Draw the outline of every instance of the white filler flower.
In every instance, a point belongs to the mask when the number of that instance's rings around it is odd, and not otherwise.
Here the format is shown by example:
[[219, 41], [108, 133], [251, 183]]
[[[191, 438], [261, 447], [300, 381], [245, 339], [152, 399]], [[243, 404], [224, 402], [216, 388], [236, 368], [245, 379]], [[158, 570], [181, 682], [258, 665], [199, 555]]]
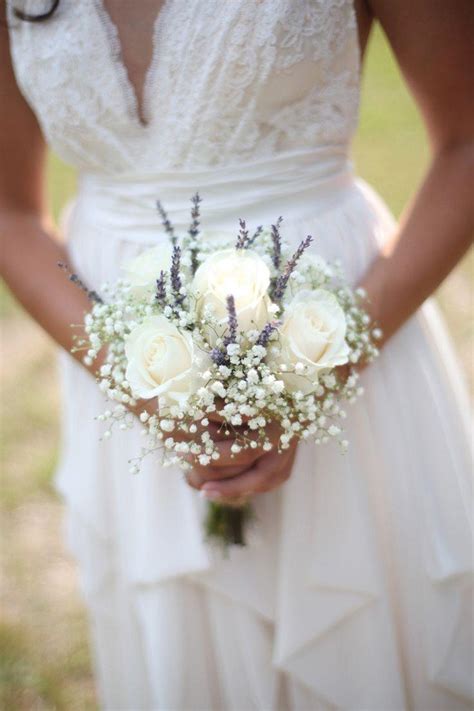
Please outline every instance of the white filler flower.
[[321, 273], [321, 275], [327, 278], [332, 278], [334, 275], [334, 270], [320, 255], [306, 252], [302, 256], [297, 267], [300, 269], [310, 269], [313, 271]]
[[183, 403], [195, 390], [196, 385], [195, 381], [196, 375], [193, 340], [190, 333], [181, 331], [164, 316], [158, 315], [146, 319], [130, 333], [125, 342], [125, 351], [128, 362], [126, 372], [126, 376], [135, 397], [147, 399], [160, 396], [172, 403]]
[[293, 391], [299, 390], [307, 393], [314, 389], [320, 371], [333, 368], [348, 362], [349, 347], [345, 339], [346, 331], [346, 320], [344, 312], [334, 295], [325, 289], [301, 290], [291, 302], [285, 311], [283, 324], [280, 330], [281, 350], [277, 357], [277, 363], [282, 363], [290, 367], [293, 372], [285, 372], [281, 376], [288, 388]]
[[270, 272], [264, 260], [255, 252], [251, 250], [227, 249], [213, 253], [198, 267], [193, 282], [193, 290], [197, 298], [197, 311], [202, 314], [205, 308], [210, 306], [215, 317], [221, 321], [223, 334], [227, 324], [227, 296], [234, 295], [239, 331], [247, 331], [251, 329], [261, 329], [271, 318], [269, 310], [271, 303], [268, 293], [270, 282]]
[[156, 287], [156, 281], [160, 276], [161, 271], [169, 271], [172, 257], [172, 249], [170, 244], [166, 242], [156, 247], [146, 250], [130, 261], [123, 266], [126, 280], [130, 283], [132, 289], [132, 293], [139, 298], [153, 293]]

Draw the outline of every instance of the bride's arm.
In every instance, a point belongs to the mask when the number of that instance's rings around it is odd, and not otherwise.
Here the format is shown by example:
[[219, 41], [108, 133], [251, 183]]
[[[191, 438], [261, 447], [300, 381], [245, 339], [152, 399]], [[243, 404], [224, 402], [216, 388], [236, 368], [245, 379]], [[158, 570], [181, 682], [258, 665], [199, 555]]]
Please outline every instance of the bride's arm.
[[[405, 212], [398, 229], [384, 252], [371, 266], [362, 283], [370, 297], [372, 315], [382, 327], [385, 341], [408, 319], [449, 273], [467, 250], [473, 237], [474, 223], [474, 0], [404, 0], [370, 0], [371, 10], [383, 26], [407, 81], [413, 92], [423, 114], [433, 147], [432, 161], [422, 186]], [[280, 485], [290, 476], [294, 455], [293, 449], [282, 458], [273, 452], [264, 455], [252, 466], [240, 475], [217, 481], [212, 479], [218, 475], [198, 469], [189, 483], [208, 492], [209, 496], [238, 497], [244, 494], [268, 491]]]
[[36, 321], [62, 346], [68, 351], [73, 346], [71, 323], [82, 324], [85, 311], [90, 310], [91, 305], [86, 294], [71, 284], [57, 265], [58, 261], [66, 262], [67, 258], [64, 248], [54, 236], [45, 208], [44, 193], [45, 144], [35, 117], [19, 91], [13, 73], [10, 56], [7, 29], [3, 24], [0, 28], [0, 100], [2, 108], [0, 115], [0, 231], [1, 244], [0, 259], [2, 276], [16, 297]]
[[392, 237], [383, 253], [371, 266], [362, 282], [371, 299], [371, 313], [382, 327], [385, 341], [410, 317], [428, 296], [432, 294], [468, 249], [474, 235], [474, 4], [471, 0], [412, 0], [405, 2], [390, 0], [370, 0], [370, 6], [383, 27], [407, 82], [422, 112], [432, 145], [432, 159], [426, 176], [419, 190], [404, 212], [397, 231]]

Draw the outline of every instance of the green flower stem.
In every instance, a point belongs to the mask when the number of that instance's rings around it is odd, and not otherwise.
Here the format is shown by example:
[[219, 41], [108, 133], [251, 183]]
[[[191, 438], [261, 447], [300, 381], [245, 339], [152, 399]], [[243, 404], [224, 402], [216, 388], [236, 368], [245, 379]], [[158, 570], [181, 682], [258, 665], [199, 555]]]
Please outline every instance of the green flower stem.
[[245, 532], [246, 524], [254, 518], [255, 514], [251, 504], [247, 502], [241, 506], [232, 506], [214, 502], [208, 502], [207, 511], [204, 526], [207, 540], [218, 542], [226, 549], [233, 545], [246, 546]]

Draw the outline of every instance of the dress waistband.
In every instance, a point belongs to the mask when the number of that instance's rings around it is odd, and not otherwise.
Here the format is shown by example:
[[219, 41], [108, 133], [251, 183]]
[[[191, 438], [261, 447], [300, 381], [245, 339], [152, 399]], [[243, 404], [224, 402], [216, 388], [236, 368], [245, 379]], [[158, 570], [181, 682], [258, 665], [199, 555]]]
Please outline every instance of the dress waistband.
[[304, 219], [316, 216], [340, 202], [342, 193], [348, 190], [354, 181], [352, 162], [347, 158], [347, 146], [333, 146], [317, 149], [286, 152], [264, 159], [228, 166], [198, 170], [185, 170], [157, 172], [153, 174], [123, 174], [115, 175], [84, 173], [79, 177], [79, 188], [75, 208], [80, 212], [86, 211], [88, 220], [103, 228], [108, 228], [133, 241], [149, 241], [151, 232], [156, 236], [162, 225], [156, 210], [156, 200], [160, 200], [177, 231], [186, 231], [190, 223], [191, 197], [197, 190], [201, 197], [201, 227], [238, 230], [238, 218], [244, 218], [251, 227], [261, 224], [270, 225], [281, 215], [286, 219]]

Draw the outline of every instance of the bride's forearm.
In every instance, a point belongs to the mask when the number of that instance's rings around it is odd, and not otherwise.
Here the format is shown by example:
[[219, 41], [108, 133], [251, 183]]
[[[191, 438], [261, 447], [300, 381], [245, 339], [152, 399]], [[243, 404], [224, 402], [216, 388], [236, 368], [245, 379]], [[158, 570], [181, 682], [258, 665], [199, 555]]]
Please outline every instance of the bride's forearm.
[[[57, 266], [58, 261], [68, 260], [65, 249], [53, 236], [53, 232], [45, 224], [45, 175], [46, 145], [37, 119], [17, 86], [9, 50], [9, 35], [4, 21], [0, 38], [0, 93], [2, 110], [0, 117], [0, 273], [15, 296], [29, 313], [51, 336], [56, 342], [69, 351], [74, 344], [73, 337], [74, 333], [80, 334], [80, 328], [72, 329], [70, 324], [82, 324], [85, 311], [90, 310], [91, 304], [86, 294], [72, 284]], [[76, 360], [82, 361], [82, 353], [75, 353]], [[0, 3], [0, 22], [4, 4]], [[98, 361], [89, 369], [95, 371]]]
[[[0, 214], [1, 262], [1, 275], [15, 296], [27, 311], [49, 334], [61, 346], [70, 352], [74, 343], [73, 334], [82, 335], [82, 326], [85, 312], [90, 310], [91, 304], [87, 295], [68, 280], [64, 272], [58, 268], [58, 262], [67, 262], [67, 255], [64, 248], [42, 224], [38, 215], [20, 211], [1, 209]], [[75, 352], [75, 358], [82, 363], [83, 352]], [[90, 370], [96, 371], [97, 367], [97, 360]], [[77, 328], [71, 328], [71, 324], [77, 324]]]
[[383, 331], [383, 342], [387, 341], [397, 330], [437, 288], [466, 252], [472, 241], [474, 233], [474, 142], [467, 143], [443, 149], [436, 153], [423, 183], [415, 198], [402, 215], [397, 232], [387, 244], [382, 253], [372, 264], [361, 283], [368, 293], [371, 314]]

